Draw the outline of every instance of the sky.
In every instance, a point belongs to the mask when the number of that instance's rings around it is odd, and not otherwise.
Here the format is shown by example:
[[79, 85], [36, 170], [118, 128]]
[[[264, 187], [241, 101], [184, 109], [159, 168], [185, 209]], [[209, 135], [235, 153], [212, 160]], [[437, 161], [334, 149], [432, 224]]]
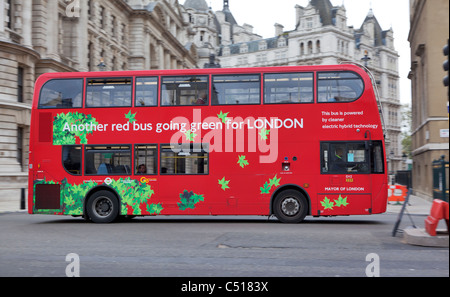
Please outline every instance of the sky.
[[[344, 4], [347, 12], [347, 25], [359, 29], [371, 8], [383, 30], [387, 30], [392, 27], [394, 32], [395, 47], [400, 56], [399, 63], [400, 87], [400, 99], [402, 104], [411, 103], [411, 86], [410, 81], [407, 77], [410, 70], [410, 49], [408, 39], [410, 25], [409, 16], [409, 0], [331, 0], [332, 4], [336, 6]], [[308, 6], [309, 0], [229, 0], [230, 9], [239, 25], [246, 23], [254, 26], [254, 33], [261, 35], [264, 38], [274, 37], [275, 33], [274, 24], [278, 23], [284, 26], [284, 31], [295, 30], [295, 7], [297, 4], [304, 7]], [[206, 0], [214, 11], [223, 10], [223, 0]]]

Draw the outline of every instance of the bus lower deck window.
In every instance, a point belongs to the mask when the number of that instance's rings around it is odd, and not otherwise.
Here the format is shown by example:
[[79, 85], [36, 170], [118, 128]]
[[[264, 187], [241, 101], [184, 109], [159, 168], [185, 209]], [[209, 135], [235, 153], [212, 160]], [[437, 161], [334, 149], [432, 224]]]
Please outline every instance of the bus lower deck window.
[[208, 162], [209, 158], [208, 149], [206, 144], [174, 144], [170, 145], [161, 145], [161, 175], [207, 175], [209, 172], [209, 167]]
[[366, 148], [366, 143], [362, 142], [327, 142], [321, 144], [321, 172], [327, 174], [367, 174], [370, 172], [369, 165], [369, 156], [368, 151]]
[[384, 173], [384, 160], [383, 143], [380, 141], [374, 141], [372, 147], [371, 154], [371, 169], [372, 173]]
[[129, 146], [117, 145], [119, 146], [86, 146], [85, 150], [85, 173], [89, 175], [131, 175], [131, 147]]
[[136, 175], [157, 175], [157, 166], [158, 162], [157, 157], [157, 145], [150, 145], [140, 144], [135, 146], [135, 169]]
[[73, 175], [81, 175], [81, 161], [82, 157], [81, 150], [81, 146], [63, 146], [62, 149], [62, 163], [65, 170], [69, 173]]

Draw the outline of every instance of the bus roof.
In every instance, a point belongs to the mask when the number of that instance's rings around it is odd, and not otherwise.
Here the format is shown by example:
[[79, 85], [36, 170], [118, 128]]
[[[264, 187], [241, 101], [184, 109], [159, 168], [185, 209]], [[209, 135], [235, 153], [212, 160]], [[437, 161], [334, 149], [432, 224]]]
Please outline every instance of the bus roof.
[[339, 65], [325, 65], [303, 66], [288, 66], [266, 67], [240, 68], [224, 68], [202, 69], [183, 69], [161, 70], [144, 70], [112, 71], [105, 71], [101, 72], [97, 71], [91, 72], [63, 72], [45, 73], [38, 78], [38, 82], [44, 82], [51, 79], [53, 79], [87, 77], [112, 77], [135, 76], [142, 76], [181, 75], [187, 75], [214, 74], [218, 75], [223, 74], [267, 73], [277, 73], [303, 71], [301, 72], [314, 71], [344, 71], [344, 70], [357, 72], [359, 74], [365, 74], [364, 69], [352, 64], [343, 64]]

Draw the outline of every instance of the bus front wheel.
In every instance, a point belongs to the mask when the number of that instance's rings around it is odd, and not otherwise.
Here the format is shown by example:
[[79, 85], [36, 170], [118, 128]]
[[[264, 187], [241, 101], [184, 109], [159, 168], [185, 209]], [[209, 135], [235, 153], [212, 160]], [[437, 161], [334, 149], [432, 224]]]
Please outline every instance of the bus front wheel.
[[293, 224], [302, 222], [306, 216], [308, 211], [308, 203], [306, 198], [299, 192], [295, 190], [286, 190], [277, 195], [273, 206], [273, 210], [275, 215], [281, 222], [285, 223], [289, 223]]
[[118, 200], [114, 194], [108, 191], [103, 190], [95, 193], [88, 199], [86, 209], [88, 215], [91, 220], [95, 223], [110, 223], [114, 221], [118, 217], [119, 213], [119, 205]]

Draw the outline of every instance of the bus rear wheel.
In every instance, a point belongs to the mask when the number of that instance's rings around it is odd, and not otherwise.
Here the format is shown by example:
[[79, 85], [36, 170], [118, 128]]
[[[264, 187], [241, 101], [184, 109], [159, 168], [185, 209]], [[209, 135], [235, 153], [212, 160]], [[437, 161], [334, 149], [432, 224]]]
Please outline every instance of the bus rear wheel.
[[289, 223], [293, 224], [302, 222], [306, 216], [308, 211], [308, 204], [307, 200], [304, 195], [299, 192], [295, 190], [286, 190], [277, 195], [274, 202], [273, 208], [275, 216], [283, 223]]
[[95, 223], [110, 223], [117, 219], [119, 212], [119, 204], [118, 200], [114, 194], [108, 191], [103, 190], [95, 193], [88, 199], [86, 207], [87, 214], [91, 220]]

